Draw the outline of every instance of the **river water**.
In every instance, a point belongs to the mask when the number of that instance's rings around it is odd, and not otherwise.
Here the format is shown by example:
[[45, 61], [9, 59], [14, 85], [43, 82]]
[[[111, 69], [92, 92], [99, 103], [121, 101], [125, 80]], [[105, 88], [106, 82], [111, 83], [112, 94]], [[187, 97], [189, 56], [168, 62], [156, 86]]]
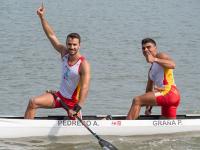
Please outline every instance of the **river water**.
[[[87, 115], [102, 114], [127, 114], [129, 108], [133, 97], [143, 93], [145, 89], [147, 78], [147, 72], [150, 65], [146, 63], [141, 51], [141, 39], [148, 37], [154, 38], [157, 42], [159, 50], [170, 54], [175, 61], [177, 66], [174, 72], [176, 83], [181, 92], [181, 103], [177, 114], [194, 113], [200, 113], [200, 97], [198, 93], [200, 90], [200, 63], [199, 59], [200, 51], [200, 32], [199, 28], [200, 24], [200, 0], [170, 0], [156, 1], [140, 0], [136, 1], [128, 0], [61, 0], [57, 1], [45, 0], [44, 4], [46, 8], [46, 16], [49, 22], [53, 27], [60, 41], [64, 43], [67, 34], [71, 32], [78, 32], [82, 37], [81, 53], [88, 59], [91, 65], [91, 86], [87, 101], [83, 109], [83, 113]], [[38, 0], [34, 1], [19, 0], [1, 0], [0, 5], [0, 92], [1, 97], [0, 102], [0, 115], [21, 116], [23, 115], [30, 97], [41, 94], [47, 89], [59, 89], [61, 67], [59, 54], [53, 49], [43, 32], [40, 22], [36, 14], [36, 10], [42, 1]], [[105, 137], [120, 149], [137, 149], [141, 150], [150, 149], [160, 149], [164, 150], [173, 149], [200, 149], [200, 135], [192, 133], [190, 134], [183, 134], [152, 136], [122, 137]], [[17, 149], [21, 150], [30, 149], [50, 149], [89, 150], [100, 149], [97, 142], [91, 135], [83, 138], [70, 137], [52, 138], [31, 138], [8, 140], [4, 139], [0, 140], [0, 149]], [[62, 115], [66, 113], [62, 110], [46, 110], [42, 109], [37, 111], [37, 116], [56, 115]], [[159, 114], [160, 109], [155, 107], [152, 114]]]

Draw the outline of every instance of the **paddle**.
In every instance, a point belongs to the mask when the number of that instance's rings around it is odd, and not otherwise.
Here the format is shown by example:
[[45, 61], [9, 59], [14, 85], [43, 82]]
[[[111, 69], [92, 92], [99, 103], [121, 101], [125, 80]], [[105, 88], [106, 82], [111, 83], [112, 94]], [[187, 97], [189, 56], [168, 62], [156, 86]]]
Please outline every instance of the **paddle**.
[[[87, 128], [88, 132], [89, 130], [91, 134], [96, 138], [97, 138], [98, 141], [103, 150], [118, 150], [116, 147], [107, 141], [101, 138], [94, 132], [89, 128], [87, 124], [85, 124], [81, 118], [76, 115], [75, 116], [79, 122], [81, 122], [82, 125], [86, 128]], [[64, 108], [64, 109], [69, 110], [68, 106], [61, 100], [60, 101], [61, 103]]]

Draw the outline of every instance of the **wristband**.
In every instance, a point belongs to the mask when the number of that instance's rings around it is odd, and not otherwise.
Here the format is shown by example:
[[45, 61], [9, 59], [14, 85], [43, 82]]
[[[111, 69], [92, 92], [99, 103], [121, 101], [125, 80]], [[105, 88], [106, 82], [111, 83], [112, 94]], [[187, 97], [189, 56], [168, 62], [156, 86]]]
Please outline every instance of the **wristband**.
[[73, 112], [74, 110], [77, 114], [81, 109], [81, 106], [79, 104], [75, 104], [74, 108], [73, 106]]

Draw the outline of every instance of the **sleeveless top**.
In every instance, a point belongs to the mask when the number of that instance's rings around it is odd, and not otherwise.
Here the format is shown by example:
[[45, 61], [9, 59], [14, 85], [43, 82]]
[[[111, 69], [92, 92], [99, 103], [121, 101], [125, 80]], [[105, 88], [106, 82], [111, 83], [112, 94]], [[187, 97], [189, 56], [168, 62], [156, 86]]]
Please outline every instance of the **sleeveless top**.
[[170, 90], [172, 85], [175, 86], [175, 82], [173, 74], [173, 69], [171, 69], [165, 68], [158, 64], [159, 63], [154, 62], [151, 67], [150, 69], [149, 76], [152, 81], [153, 81], [154, 87], [159, 87], [164, 88], [164, 90], [160, 92], [164, 95], [167, 94]]
[[76, 102], [77, 102], [79, 98], [80, 88], [80, 76], [79, 72], [81, 63], [84, 59], [84, 57], [80, 57], [78, 61], [73, 65], [69, 65], [68, 62], [69, 55], [67, 53], [62, 59], [62, 72], [61, 83], [59, 92], [60, 92], [62, 96], [68, 99], [70, 99]]

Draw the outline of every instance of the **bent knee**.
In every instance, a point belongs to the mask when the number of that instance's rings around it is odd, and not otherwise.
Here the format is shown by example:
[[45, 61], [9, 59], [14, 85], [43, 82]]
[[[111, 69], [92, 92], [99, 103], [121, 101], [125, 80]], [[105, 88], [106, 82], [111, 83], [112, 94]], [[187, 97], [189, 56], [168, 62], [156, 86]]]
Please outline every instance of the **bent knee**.
[[135, 105], [141, 105], [141, 100], [139, 96], [136, 96], [133, 100], [132, 104], [133, 103]]
[[36, 105], [37, 98], [33, 97], [35, 98], [30, 98], [29, 101], [29, 106], [28, 104], [29, 108], [35, 109], [38, 108], [37, 103]]

